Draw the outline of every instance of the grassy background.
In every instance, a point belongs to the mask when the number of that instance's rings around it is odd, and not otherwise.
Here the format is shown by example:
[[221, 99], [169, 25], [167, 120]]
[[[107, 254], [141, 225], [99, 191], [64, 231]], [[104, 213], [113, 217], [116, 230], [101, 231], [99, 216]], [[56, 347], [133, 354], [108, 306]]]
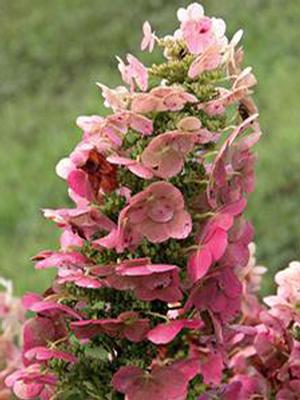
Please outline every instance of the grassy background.
[[[49, 272], [34, 272], [28, 257], [41, 249], [57, 246], [57, 231], [54, 226], [41, 219], [39, 208], [66, 206], [68, 202], [64, 183], [54, 175], [55, 163], [70, 151], [81, 135], [74, 122], [79, 114], [104, 113], [94, 82], [99, 80], [111, 86], [119, 82], [114, 55], [124, 55], [127, 51], [136, 53], [141, 35], [141, 24], [148, 18], [160, 35], [174, 30], [176, 23], [176, 8], [190, 3], [186, 1], [168, 0], [0, 0], [0, 118], [1, 122], [0, 171], [0, 274], [15, 280], [17, 293], [45, 288], [50, 279]], [[253, 0], [249, 1], [231, 0], [203, 0], [208, 14], [221, 16], [227, 20], [230, 35], [242, 26], [245, 31], [246, 62], [253, 65], [259, 81], [256, 97], [260, 107], [261, 119], [265, 134], [257, 149], [259, 154], [257, 192], [251, 197], [249, 214], [256, 224], [259, 261], [269, 266], [269, 276], [292, 259], [299, 258], [300, 228], [300, 97], [299, 93], [300, 83], [299, 61], [300, 57], [300, 3], [296, 0]], [[148, 63], [156, 58], [155, 54], [143, 56]], [[270, 290], [270, 279], [268, 279], [264, 290]]]

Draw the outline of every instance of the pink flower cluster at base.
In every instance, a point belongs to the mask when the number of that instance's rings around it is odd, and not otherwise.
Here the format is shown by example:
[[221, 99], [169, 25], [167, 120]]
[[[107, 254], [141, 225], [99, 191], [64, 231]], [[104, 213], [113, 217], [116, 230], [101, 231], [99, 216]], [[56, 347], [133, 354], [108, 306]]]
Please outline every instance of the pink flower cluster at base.
[[1, 290], [3, 286], [6, 291], [0, 291], [0, 369], [0, 399], [5, 400], [12, 400], [13, 396], [12, 391], [5, 384], [5, 379], [13, 372], [22, 365], [21, 348], [20, 350], [21, 342], [21, 326], [25, 319], [25, 312], [21, 304], [20, 299], [13, 297], [12, 288], [12, 283], [4, 278], [0, 277], [0, 282]]

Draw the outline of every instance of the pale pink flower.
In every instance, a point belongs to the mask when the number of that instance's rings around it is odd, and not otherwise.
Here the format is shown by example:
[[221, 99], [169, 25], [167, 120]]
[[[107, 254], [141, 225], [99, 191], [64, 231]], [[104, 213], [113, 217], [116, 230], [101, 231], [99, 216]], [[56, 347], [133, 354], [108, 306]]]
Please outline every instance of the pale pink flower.
[[118, 68], [121, 73], [123, 81], [129, 85], [132, 92], [135, 90], [136, 84], [142, 91], [146, 91], [148, 87], [148, 72], [146, 67], [135, 57], [128, 53], [127, 58], [128, 66], [119, 58], [118, 59], [119, 63]]
[[132, 197], [127, 207], [120, 213], [118, 225], [123, 229], [130, 226], [141, 235], [146, 237], [151, 242], [156, 243], [160, 243], [170, 238], [183, 239], [187, 237], [191, 231], [192, 227], [192, 223], [190, 215], [185, 209], [184, 199], [181, 193], [176, 187], [169, 183], [165, 182], [156, 182], [147, 187], [145, 190]]
[[261, 289], [261, 285], [263, 276], [267, 271], [267, 268], [256, 264], [256, 258], [255, 254], [256, 250], [256, 246], [253, 242], [249, 244], [250, 257], [247, 266], [239, 270], [238, 275], [240, 276], [241, 280], [245, 285], [245, 290], [249, 293], [257, 293]]
[[226, 45], [228, 40], [225, 37], [226, 26], [223, 20], [215, 18], [209, 18], [204, 15], [203, 7], [196, 3], [192, 3], [187, 9], [178, 9], [178, 18], [181, 23], [180, 30], [189, 50], [193, 54], [200, 54], [207, 48], [215, 44]]
[[147, 49], [151, 52], [153, 51], [155, 43], [155, 34], [152, 30], [150, 23], [147, 21], [143, 24], [143, 36], [144, 34], [141, 44], [141, 50], [144, 51]]
[[248, 263], [245, 267], [237, 269], [237, 273], [241, 282], [243, 286], [242, 309], [243, 316], [248, 320], [258, 322], [259, 314], [263, 308], [258, 299], [257, 293], [260, 289], [263, 276], [267, 270], [265, 267], [256, 265], [256, 261], [255, 252], [256, 247], [254, 243], [251, 243], [247, 246], [249, 247], [250, 255]]
[[275, 276], [275, 282], [278, 284], [277, 293], [275, 296], [268, 296], [264, 298], [264, 302], [271, 307], [281, 306], [279, 305], [286, 306], [292, 308], [296, 308], [300, 303], [300, 262], [294, 261], [289, 264], [288, 268], [278, 272]]

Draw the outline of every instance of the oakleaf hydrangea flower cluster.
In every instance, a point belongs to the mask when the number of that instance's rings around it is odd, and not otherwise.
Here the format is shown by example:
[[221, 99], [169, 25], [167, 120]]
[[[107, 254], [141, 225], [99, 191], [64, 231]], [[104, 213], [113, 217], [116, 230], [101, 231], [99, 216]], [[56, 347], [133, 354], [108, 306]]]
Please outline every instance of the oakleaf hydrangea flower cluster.
[[162, 49], [165, 60], [148, 68], [131, 53], [119, 61], [118, 67], [125, 85], [113, 89], [98, 83], [106, 105], [112, 112], [106, 117], [95, 115], [78, 117], [77, 124], [83, 131], [82, 139], [69, 156], [57, 163], [57, 174], [67, 182], [69, 195], [74, 203], [74, 207], [55, 210], [45, 208], [44, 216], [55, 223], [61, 231], [60, 249], [39, 252], [34, 258], [37, 269], [56, 268], [57, 274], [49, 289], [42, 294], [28, 293], [23, 298], [23, 307], [36, 314], [25, 322], [23, 329], [23, 367], [5, 379], [6, 383], [20, 399], [73, 399], [148, 400], [261, 399], [294, 400], [300, 384], [299, 264], [295, 263], [277, 276], [278, 295], [264, 299], [269, 308], [259, 302], [257, 295], [264, 268], [256, 266], [253, 251], [253, 227], [244, 215], [248, 194], [254, 190], [254, 147], [261, 135], [256, 106], [251, 96], [256, 80], [250, 67], [243, 68], [243, 49], [238, 46], [243, 32], [239, 30], [230, 41], [226, 36], [226, 26], [223, 20], [206, 16], [201, 5], [195, 3], [178, 10], [179, 29], [172, 35], [158, 38], [148, 21], [143, 26], [142, 50]]

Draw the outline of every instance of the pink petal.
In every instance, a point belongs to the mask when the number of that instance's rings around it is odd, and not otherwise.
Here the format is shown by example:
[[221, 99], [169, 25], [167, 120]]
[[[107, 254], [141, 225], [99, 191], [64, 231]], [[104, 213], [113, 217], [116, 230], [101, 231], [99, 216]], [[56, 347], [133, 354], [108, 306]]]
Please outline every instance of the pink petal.
[[210, 353], [206, 362], [203, 363], [201, 367], [201, 372], [203, 376], [204, 383], [208, 384], [212, 384], [219, 385], [221, 381], [222, 377], [222, 372], [224, 367], [222, 355], [220, 353], [216, 352], [217, 353]]
[[191, 255], [188, 261], [188, 274], [193, 284], [194, 283], [196, 282], [200, 279], [204, 276], [205, 276], [209, 269], [212, 263], [213, 259], [212, 260], [212, 255], [208, 248], [204, 247]]
[[175, 320], [177, 321], [172, 321], [166, 324], [162, 324], [158, 325], [150, 331], [147, 335], [148, 340], [156, 344], [166, 344], [171, 342], [177, 335], [181, 330], [185, 328], [194, 329], [198, 329], [202, 325], [202, 321], [192, 320], [194, 321], [184, 320]]
[[224, 254], [228, 244], [228, 236], [227, 232], [222, 229], [216, 229], [216, 230], [213, 235], [210, 239], [205, 245], [208, 250], [211, 254], [213, 258], [213, 261], [218, 261], [223, 255]]
[[125, 367], [121, 367], [114, 375], [112, 381], [113, 387], [118, 391], [122, 393], [126, 393], [128, 389], [129, 385], [130, 385], [137, 379], [143, 376], [143, 372], [140, 368], [132, 366], [129, 366]]

